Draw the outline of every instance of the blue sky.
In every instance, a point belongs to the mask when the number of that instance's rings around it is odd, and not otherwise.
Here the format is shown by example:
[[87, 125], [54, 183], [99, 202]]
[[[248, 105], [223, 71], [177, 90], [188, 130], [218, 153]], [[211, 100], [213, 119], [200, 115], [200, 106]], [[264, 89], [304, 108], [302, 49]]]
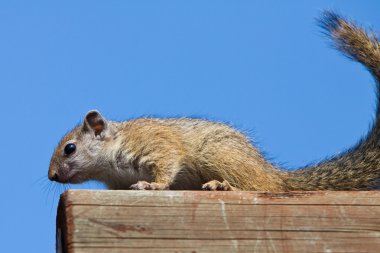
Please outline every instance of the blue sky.
[[[315, 23], [315, 18], [323, 8], [334, 8], [365, 25], [380, 30], [379, 1], [159, 1], [4, 1], [0, 3], [0, 86], [1, 134], [2, 180], [1, 186], [0, 231], [1, 244], [3, 252], [53, 252], [55, 240], [55, 218], [58, 196], [63, 188], [47, 182], [46, 176], [50, 157], [60, 138], [83, 118], [88, 109], [97, 109], [109, 119], [120, 120], [150, 115], [162, 117], [192, 116], [227, 122], [247, 133], [273, 161], [287, 168], [295, 168], [337, 153], [352, 145], [367, 131], [374, 113], [374, 82], [369, 74], [358, 64], [351, 62], [329, 47]], [[86, 184], [75, 188], [102, 188], [97, 184]]]

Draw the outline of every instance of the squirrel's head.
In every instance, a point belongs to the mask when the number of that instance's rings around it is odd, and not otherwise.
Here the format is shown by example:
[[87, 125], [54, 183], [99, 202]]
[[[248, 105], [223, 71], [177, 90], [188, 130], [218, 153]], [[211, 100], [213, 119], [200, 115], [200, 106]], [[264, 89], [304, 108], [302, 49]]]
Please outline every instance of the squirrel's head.
[[109, 122], [97, 111], [93, 110], [88, 112], [82, 124], [81, 124], [64, 136], [56, 148], [51, 159], [49, 168], [48, 177], [50, 180], [62, 183], [80, 183], [89, 180], [95, 179], [97, 172], [99, 166], [102, 162], [103, 158], [102, 150], [109, 137]]

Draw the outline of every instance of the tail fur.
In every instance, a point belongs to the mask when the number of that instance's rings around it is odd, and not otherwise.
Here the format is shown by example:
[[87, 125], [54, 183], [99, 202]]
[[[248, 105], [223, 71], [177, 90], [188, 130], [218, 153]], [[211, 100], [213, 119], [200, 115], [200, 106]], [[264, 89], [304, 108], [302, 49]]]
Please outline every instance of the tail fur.
[[380, 99], [380, 43], [374, 32], [367, 32], [352, 21], [346, 19], [331, 11], [324, 11], [319, 20], [319, 23], [327, 36], [332, 40], [334, 47], [340, 51], [349, 58], [362, 64], [366, 67], [376, 80], [377, 102], [376, 117], [373, 125], [367, 136], [360, 141], [353, 147], [342, 154], [322, 162], [318, 164], [299, 169], [290, 173], [287, 180], [290, 190], [363, 190], [380, 189], [380, 107], [379, 103]]

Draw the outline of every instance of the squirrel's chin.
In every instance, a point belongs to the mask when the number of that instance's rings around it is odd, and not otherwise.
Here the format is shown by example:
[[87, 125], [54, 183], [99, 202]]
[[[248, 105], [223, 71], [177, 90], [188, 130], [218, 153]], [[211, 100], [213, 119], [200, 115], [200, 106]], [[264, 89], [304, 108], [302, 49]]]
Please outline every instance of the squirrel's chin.
[[69, 174], [59, 177], [59, 180], [58, 178], [57, 182], [65, 184], [66, 183], [76, 184], [81, 183], [88, 180], [86, 176], [83, 174], [77, 171], [78, 172], [70, 173]]

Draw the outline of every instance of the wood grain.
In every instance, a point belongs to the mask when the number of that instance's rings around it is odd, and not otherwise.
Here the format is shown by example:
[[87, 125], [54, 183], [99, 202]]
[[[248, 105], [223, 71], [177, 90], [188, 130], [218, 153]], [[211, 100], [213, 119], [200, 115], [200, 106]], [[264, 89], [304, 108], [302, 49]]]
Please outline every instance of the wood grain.
[[57, 252], [79, 253], [92, 252], [244, 252], [380, 252], [380, 192], [299, 192], [277, 193], [247, 192], [160, 191], [95, 191], [71, 190], [62, 194], [57, 214]]

